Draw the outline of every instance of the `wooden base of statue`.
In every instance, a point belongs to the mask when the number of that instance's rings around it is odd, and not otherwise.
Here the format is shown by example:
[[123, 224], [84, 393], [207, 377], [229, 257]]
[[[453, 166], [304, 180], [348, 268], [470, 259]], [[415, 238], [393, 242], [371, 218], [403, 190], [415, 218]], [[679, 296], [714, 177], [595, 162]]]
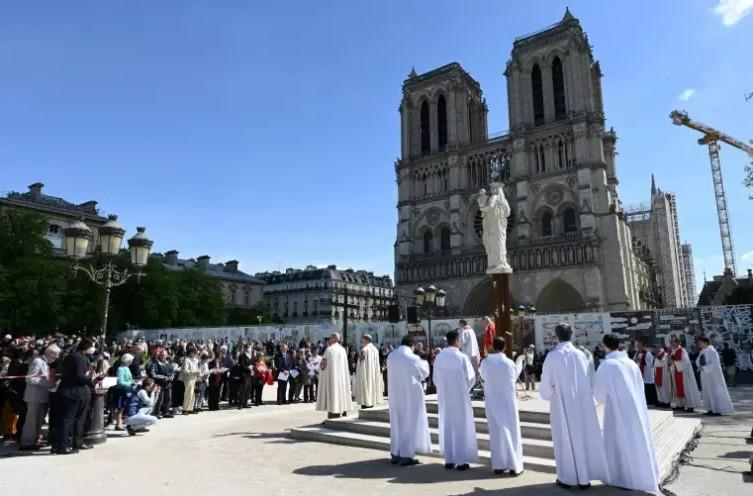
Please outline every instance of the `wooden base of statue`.
[[496, 335], [505, 339], [506, 346], [505, 352], [508, 357], [512, 358], [513, 349], [512, 320], [512, 305], [510, 289], [510, 273], [491, 273], [493, 291], [492, 298], [492, 306], [495, 310], [495, 321]]

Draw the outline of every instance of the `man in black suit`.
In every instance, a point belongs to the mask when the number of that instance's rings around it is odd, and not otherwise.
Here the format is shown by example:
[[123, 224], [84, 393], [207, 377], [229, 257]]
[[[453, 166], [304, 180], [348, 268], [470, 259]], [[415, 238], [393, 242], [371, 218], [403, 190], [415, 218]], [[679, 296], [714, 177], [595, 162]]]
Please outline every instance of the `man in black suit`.
[[286, 395], [289, 377], [282, 380], [280, 378], [280, 373], [284, 373], [289, 374], [291, 369], [293, 368], [293, 359], [292, 354], [288, 351], [288, 347], [286, 343], [281, 343], [279, 352], [278, 352], [274, 359], [275, 372], [278, 385], [277, 394], [277, 404], [279, 405], [288, 403]]
[[94, 385], [94, 380], [89, 357], [94, 353], [93, 342], [87, 338], [83, 338], [76, 349], [64, 358], [58, 370], [58, 374], [61, 378], [60, 384], [57, 391], [57, 399], [59, 408], [58, 425], [53, 452], [64, 455], [78, 452], [79, 449], [91, 449], [91, 445], [84, 444], [83, 439], [84, 424], [91, 396], [91, 390]]
[[240, 401], [238, 409], [249, 407], [247, 403], [252, 390], [253, 371], [254, 359], [253, 346], [248, 344], [244, 353], [241, 354], [239, 358], [239, 365], [242, 371], [239, 398], [240, 396]]

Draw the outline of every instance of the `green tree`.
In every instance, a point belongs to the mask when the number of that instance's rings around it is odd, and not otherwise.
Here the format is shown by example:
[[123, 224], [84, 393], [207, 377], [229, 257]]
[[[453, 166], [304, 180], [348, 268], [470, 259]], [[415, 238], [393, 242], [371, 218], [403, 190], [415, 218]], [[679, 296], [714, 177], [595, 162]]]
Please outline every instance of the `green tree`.
[[49, 241], [44, 237], [48, 227], [47, 221], [39, 215], [15, 209], [6, 209], [0, 215], [0, 289], [0, 326], [16, 333], [44, 333], [52, 330], [61, 312], [60, 296], [61, 288], [61, 266], [54, 261], [52, 247]]
[[255, 325], [259, 323], [258, 317], [262, 316], [262, 323], [280, 323], [279, 319], [273, 315], [269, 306], [262, 302], [258, 302], [253, 308], [243, 308], [233, 307], [228, 310], [227, 325]]

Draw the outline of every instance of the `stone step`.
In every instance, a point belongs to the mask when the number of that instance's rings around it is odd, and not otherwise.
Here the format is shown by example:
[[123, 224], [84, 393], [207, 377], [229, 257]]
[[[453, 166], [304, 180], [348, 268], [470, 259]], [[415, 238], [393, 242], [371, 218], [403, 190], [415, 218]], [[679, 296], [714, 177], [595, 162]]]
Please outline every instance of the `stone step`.
[[[537, 422], [526, 422], [520, 421], [521, 430], [521, 434], [523, 438], [551, 440], [551, 429], [549, 425]], [[359, 418], [374, 421], [389, 422], [389, 410], [383, 409], [368, 409], [359, 411]], [[479, 433], [488, 433], [488, 422], [486, 418], [475, 418], [476, 430]], [[438, 428], [438, 413], [427, 413], [429, 427]]]
[[[389, 453], [390, 445], [389, 437], [378, 436], [343, 430], [336, 430], [321, 426], [305, 427], [291, 429], [291, 437], [298, 440], [322, 442], [350, 446], [374, 449]], [[553, 459], [540, 458], [531, 456], [524, 456], [524, 469], [533, 471], [549, 473], [555, 473], [556, 467]], [[479, 462], [486, 465], [490, 463], [490, 452], [486, 450], [479, 450]], [[432, 445], [432, 453], [423, 456], [442, 458], [438, 445]]]
[[[519, 419], [521, 422], [536, 423], [549, 425], [550, 421], [550, 416], [548, 412], [541, 411], [527, 410], [524, 409], [524, 404], [520, 404]], [[472, 405], [475, 418], [485, 419], [486, 417], [484, 402], [473, 401]], [[426, 404], [427, 413], [438, 414], [438, 403], [435, 401], [427, 401]]]
[[[324, 427], [334, 430], [343, 430], [375, 436], [385, 437], [389, 440], [390, 432], [390, 424], [385, 422], [364, 420], [365, 419], [335, 419], [325, 421]], [[523, 438], [523, 454], [539, 458], [554, 459], [554, 454], [552, 440], [530, 439]], [[490, 450], [489, 443], [490, 439], [488, 433], [477, 433], [476, 436], [479, 450]], [[429, 428], [432, 443], [439, 444], [439, 433], [437, 428]]]
[[658, 431], [654, 430], [654, 444], [660, 476], [662, 481], [670, 477], [674, 468], [679, 462], [679, 458], [681, 454], [686, 448], [689, 443], [701, 432], [702, 425], [700, 419], [694, 418], [673, 417], [671, 421], [664, 425]]

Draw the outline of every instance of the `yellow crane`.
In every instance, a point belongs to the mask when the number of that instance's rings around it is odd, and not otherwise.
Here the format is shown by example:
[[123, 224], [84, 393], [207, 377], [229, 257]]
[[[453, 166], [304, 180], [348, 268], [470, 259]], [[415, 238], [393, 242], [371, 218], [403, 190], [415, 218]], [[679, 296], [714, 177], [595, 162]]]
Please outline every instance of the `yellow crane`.
[[736, 273], [734, 251], [730, 227], [728, 208], [722, 174], [718, 142], [723, 142], [743, 151], [753, 158], [753, 147], [718, 130], [689, 118], [687, 112], [675, 110], [670, 113], [670, 118], [675, 125], [688, 127], [702, 133], [703, 137], [698, 140], [699, 144], [708, 146], [714, 191], [725, 266], [725, 270], [729, 268], [734, 276]]

